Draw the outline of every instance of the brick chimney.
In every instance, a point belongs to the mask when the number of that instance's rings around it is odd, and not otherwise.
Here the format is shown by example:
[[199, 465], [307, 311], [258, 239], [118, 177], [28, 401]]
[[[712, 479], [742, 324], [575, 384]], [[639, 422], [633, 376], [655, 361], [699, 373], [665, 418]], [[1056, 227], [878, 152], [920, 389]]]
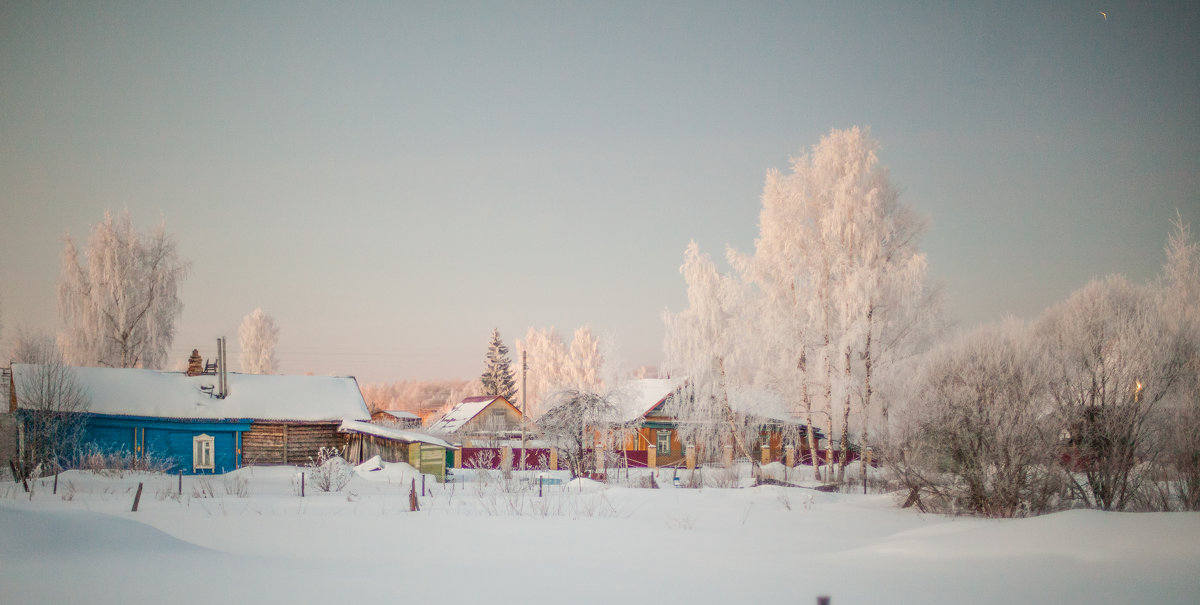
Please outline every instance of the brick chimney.
[[195, 376], [203, 374], [203, 361], [197, 349], [194, 349], [188, 360], [187, 376]]

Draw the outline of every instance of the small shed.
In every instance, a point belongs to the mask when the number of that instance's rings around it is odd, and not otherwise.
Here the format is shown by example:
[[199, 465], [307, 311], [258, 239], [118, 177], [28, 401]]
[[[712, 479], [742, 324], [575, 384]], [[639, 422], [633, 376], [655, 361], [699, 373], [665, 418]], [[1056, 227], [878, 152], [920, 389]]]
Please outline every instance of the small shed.
[[352, 420], [343, 421], [338, 430], [347, 437], [346, 459], [354, 464], [359, 464], [377, 455], [385, 462], [406, 462], [422, 473], [436, 476], [439, 482], [445, 482], [447, 451], [458, 449], [445, 441], [429, 435], [376, 424]]

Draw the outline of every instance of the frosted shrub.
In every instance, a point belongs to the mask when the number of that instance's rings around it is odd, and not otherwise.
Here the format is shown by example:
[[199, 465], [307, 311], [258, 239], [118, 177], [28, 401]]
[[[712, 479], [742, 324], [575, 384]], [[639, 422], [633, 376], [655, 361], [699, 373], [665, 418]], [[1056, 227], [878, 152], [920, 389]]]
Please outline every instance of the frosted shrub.
[[332, 447], [322, 447], [318, 452], [317, 460], [310, 459], [309, 470], [313, 486], [320, 491], [328, 492], [333, 491], [342, 491], [350, 481], [352, 471], [349, 465], [342, 457], [339, 451]]
[[469, 458], [464, 465], [465, 468], [484, 469], [489, 469], [496, 468], [496, 453], [493, 451], [479, 451]]
[[192, 497], [197, 499], [204, 498], [215, 498], [216, 494], [211, 482], [207, 477], [199, 477], [193, 485], [192, 492]]
[[999, 517], [1021, 516], [1052, 511], [1058, 506], [1056, 497], [1062, 488], [1062, 474], [1055, 471], [1058, 427], [1043, 414], [1048, 402], [1047, 390], [1050, 383], [1039, 350], [1024, 324], [1011, 320], [966, 334], [929, 353], [916, 380], [923, 397], [911, 405], [889, 457], [889, 465], [907, 492], [904, 501], [933, 511]]
[[148, 452], [140, 457], [135, 457], [131, 451], [102, 451], [94, 447], [79, 454], [73, 466], [82, 470], [91, 471], [102, 476], [113, 477], [123, 477], [126, 471], [137, 471], [169, 473], [176, 466], [174, 458], [160, 455], [153, 452]]
[[223, 484], [226, 494], [235, 496], [241, 498], [245, 498], [249, 493], [249, 486], [248, 481], [242, 474], [230, 477], [224, 477]]

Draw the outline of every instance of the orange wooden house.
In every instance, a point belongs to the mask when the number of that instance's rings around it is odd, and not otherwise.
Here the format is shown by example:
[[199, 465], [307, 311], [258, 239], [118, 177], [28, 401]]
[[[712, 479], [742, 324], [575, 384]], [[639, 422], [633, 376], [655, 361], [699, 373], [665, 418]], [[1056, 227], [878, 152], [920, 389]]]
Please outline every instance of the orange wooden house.
[[[672, 397], [684, 396], [683, 387], [687, 381], [678, 379], [645, 379], [632, 382], [617, 399], [622, 423], [628, 429], [621, 432], [621, 447], [628, 451], [645, 451], [648, 445], [656, 445], [657, 466], [682, 464], [686, 456], [686, 445], [679, 437], [679, 420], [669, 413], [669, 403]], [[758, 426], [758, 437], [745, 444], [751, 456], [759, 461], [764, 444], [768, 448], [767, 456], [770, 461], [783, 461], [785, 457], [785, 446], [792, 442], [796, 449], [795, 463], [800, 464], [807, 457], [807, 426], [795, 419], [780, 398], [761, 393], [752, 396], [745, 394], [731, 396], [731, 403], [737, 424]], [[722, 454], [717, 452], [698, 452], [699, 459], [715, 459]], [[814, 435], [819, 443], [825, 436], [817, 429]], [[743, 411], [739, 408], [754, 409], [754, 412]]]

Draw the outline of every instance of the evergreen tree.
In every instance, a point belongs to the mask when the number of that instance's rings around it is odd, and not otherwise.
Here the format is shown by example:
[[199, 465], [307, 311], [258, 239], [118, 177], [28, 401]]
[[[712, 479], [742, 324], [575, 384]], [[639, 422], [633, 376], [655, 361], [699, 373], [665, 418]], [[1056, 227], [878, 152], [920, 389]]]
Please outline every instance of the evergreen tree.
[[516, 393], [516, 386], [508, 349], [501, 339], [498, 330], [494, 328], [486, 357], [485, 369], [481, 377], [481, 381], [484, 395], [501, 396], [512, 402]]

